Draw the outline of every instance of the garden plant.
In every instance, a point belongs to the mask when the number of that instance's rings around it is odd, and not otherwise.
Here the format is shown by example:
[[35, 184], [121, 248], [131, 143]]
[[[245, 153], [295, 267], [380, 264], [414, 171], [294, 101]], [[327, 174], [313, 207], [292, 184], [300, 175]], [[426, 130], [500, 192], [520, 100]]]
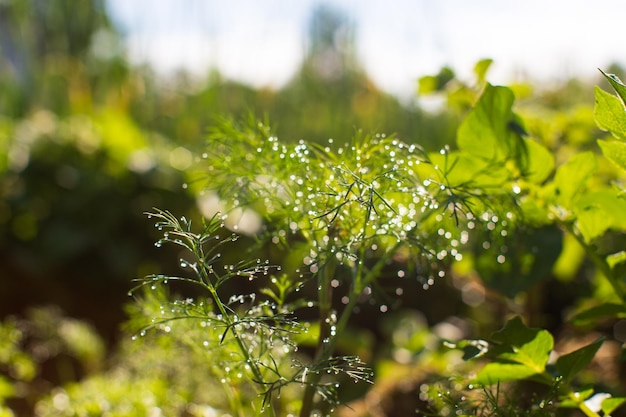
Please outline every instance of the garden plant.
[[[375, 383], [375, 373], [359, 356], [338, 354], [353, 315], [364, 304], [376, 304], [382, 313], [395, 307], [385, 301], [402, 292], [402, 287], [388, 288], [389, 276], [418, 281], [426, 289], [469, 263], [505, 295], [516, 296], [544, 277], [571, 244], [582, 248], [610, 289], [610, 297], [570, 318], [573, 324], [626, 315], [621, 266], [626, 257], [622, 248], [596, 243], [606, 235], [624, 230], [626, 207], [616, 174], [612, 183], [597, 175], [600, 155], [580, 151], [558, 166], [549, 149], [525, 130], [524, 120], [513, 111], [514, 91], [485, 82], [477, 66], [480, 83], [475, 102], [458, 129], [456, 145], [432, 154], [392, 136], [357, 134], [348, 144], [281, 143], [265, 122], [250, 120], [241, 124], [223, 120], [210, 134], [205, 151], [188, 184], [213, 203], [214, 215], [195, 222], [158, 209], [146, 214], [163, 234], [157, 245], [173, 244], [181, 248], [180, 267], [190, 274], [155, 274], [140, 280], [140, 286], [159, 291], [172, 282], [198, 288], [193, 297], [164, 296], [150, 321], [138, 334], [153, 330], [169, 333], [184, 322], [205, 334], [203, 341], [188, 337], [195, 348], [212, 352], [211, 368], [228, 397], [232, 413], [239, 415], [329, 415], [341, 405], [345, 383]], [[552, 415], [565, 408], [577, 408], [588, 416], [610, 415], [626, 399], [582, 385], [577, 377], [590, 365], [603, 342], [602, 338], [569, 352], [555, 352], [554, 336], [547, 330], [526, 326], [523, 315], [511, 313], [502, 328], [487, 338], [443, 343], [475, 361], [492, 358], [465, 380], [473, 394], [461, 395], [463, 388], [424, 394], [430, 412], [485, 415]], [[614, 136], [598, 142], [604, 158], [626, 170], [624, 155], [626, 133], [625, 87], [615, 76], [606, 75], [618, 96], [597, 89], [595, 116], [598, 126]], [[507, 384], [534, 381], [540, 385], [529, 401], [512, 397]], [[250, 241], [250, 253], [222, 254], [241, 235]], [[552, 248], [541, 254], [533, 241], [538, 232]], [[513, 271], [514, 282], [497, 282]]]
[[158, 75], [150, 66], [132, 64], [122, 36], [102, 2], [95, 0], [32, 1], [1, 2], [0, 144], [0, 416], [197, 417], [238, 416], [615, 416], [626, 415], [626, 303], [626, 204], [623, 191], [626, 166], [626, 86], [611, 72], [624, 77], [625, 70], [615, 63], [591, 79], [569, 78], [497, 86], [487, 82], [491, 59], [479, 60], [471, 77], [462, 80], [448, 67], [417, 81], [418, 96], [404, 101], [379, 89], [358, 61], [356, 28], [350, 18], [326, 4], [312, 10], [303, 61], [288, 83], [275, 89], [250, 87], [219, 73]]
[[[48, 310], [39, 311], [31, 323], [10, 319], [0, 325], [0, 365], [8, 376], [0, 375], [0, 415], [12, 416], [11, 403], [37, 375], [39, 357], [58, 355], [70, 370], [75, 362], [88, 371], [83, 379], [50, 389], [44, 398], [31, 399], [36, 416], [314, 416], [459, 415], [492, 416], [621, 415], [626, 396], [619, 373], [626, 336], [618, 331], [626, 316], [625, 261], [626, 201], [622, 192], [626, 163], [626, 86], [614, 75], [602, 73], [613, 93], [595, 88], [595, 111], [581, 111], [574, 117], [527, 105], [531, 94], [522, 86], [495, 86], [486, 81], [490, 60], [477, 63], [474, 83], [461, 83], [448, 68], [419, 82], [420, 93], [444, 96], [450, 113], [460, 118], [455, 141], [434, 152], [400, 136], [356, 131], [350, 140], [330, 139], [324, 143], [280, 139], [266, 119], [224, 119], [215, 122], [193, 165], [182, 147], [169, 148], [154, 160], [161, 164], [175, 154], [184, 156], [185, 193], [196, 201], [201, 213], [179, 212], [179, 206], [153, 208], [145, 214], [158, 233], [154, 251], [177, 260], [177, 265], [136, 280], [127, 309], [126, 336], [106, 369], [98, 368], [104, 348], [91, 329]], [[537, 304], [561, 302], [559, 291], [567, 287], [584, 291], [551, 318]], [[449, 306], [450, 318], [428, 321], [431, 305]], [[30, 340], [37, 337], [50, 339], [39, 347]], [[50, 321], [62, 323], [55, 331]]]

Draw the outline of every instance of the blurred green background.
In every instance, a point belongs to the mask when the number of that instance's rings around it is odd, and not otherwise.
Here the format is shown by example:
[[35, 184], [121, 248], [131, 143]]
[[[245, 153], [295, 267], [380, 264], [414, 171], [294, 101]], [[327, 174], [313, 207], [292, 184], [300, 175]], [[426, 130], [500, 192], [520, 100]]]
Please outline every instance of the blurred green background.
[[[217, 117], [267, 116], [282, 140], [348, 141], [356, 131], [398, 133], [405, 141], [418, 142], [433, 150], [452, 141], [458, 115], [423, 110], [413, 103], [406, 104], [376, 88], [356, 59], [354, 42], [335, 43], [336, 33], [352, 28], [347, 17], [327, 6], [312, 10], [309, 32], [311, 48], [291, 82], [278, 90], [257, 89], [229, 80], [213, 70], [200, 80], [182, 72], [164, 81], [148, 67], [131, 67], [126, 58], [123, 40], [112, 24], [103, 1], [58, 0], [51, 2], [12, 1], [0, 3], [0, 171], [1, 175], [0, 226], [0, 314], [23, 313], [30, 306], [46, 304], [60, 305], [69, 315], [91, 319], [108, 339], [114, 337], [123, 315], [122, 308], [131, 279], [163, 267], [152, 243], [156, 237], [142, 213], [157, 206], [182, 214], [196, 209], [196, 197], [184, 189], [186, 171], [203, 150], [205, 131]], [[335, 61], [332, 74], [324, 70], [321, 59]]]

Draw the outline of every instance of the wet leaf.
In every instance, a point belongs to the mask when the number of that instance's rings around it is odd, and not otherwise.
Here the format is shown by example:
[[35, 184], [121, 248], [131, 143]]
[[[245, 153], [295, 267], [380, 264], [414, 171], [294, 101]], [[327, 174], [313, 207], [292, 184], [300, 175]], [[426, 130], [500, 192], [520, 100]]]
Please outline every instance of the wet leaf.
[[519, 317], [515, 317], [507, 322], [504, 328], [492, 335], [493, 340], [502, 343], [501, 347], [503, 351], [498, 358], [524, 365], [538, 374], [543, 372], [549, 357], [550, 352], [554, 346], [554, 340], [552, 336], [548, 331], [541, 329], [533, 329], [526, 326]]
[[624, 105], [626, 105], [626, 87], [620, 79], [614, 74], [610, 74], [603, 72], [605, 71], [599, 70], [605, 77], [609, 82], [614, 89]]
[[509, 156], [516, 140], [516, 134], [509, 128], [509, 123], [514, 120], [512, 109], [514, 98], [513, 92], [509, 88], [487, 84], [483, 93], [475, 106], [459, 127], [457, 134], [457, 144], [461, 150], [475, 156], [494, 161], [503, 160]]
[[614, 163], [620, 168], [626, 170], [626, 142], [614, 141], [598, 140], [598, 144], [600, 147], [605, 157], [606, 157]]
[[603, 303], [603, 304], [595, 306], [576, 314], [571, 320], [573, 324], [584, 324], [588, 322], [611, 317], [626, 317], [626, 306], [621, 304], [607, 303]]
[[554, 158], [551, 152], [545, 147], [536, 141], [529, 139], [524, 139], [524, 143], [527, 150], [527, 158], [523, 167], [524, 173], [527, 180], [534, 183], [540, 183], [546, 179], [551, 173], [554, 168]]
[[522, 364], [493, 362], [485, 365], [477, 375], [476, 380], [477, 383], [485, 385], [493, 385], [502, 382], [520, 380], [529, 378], [537, 374], [537, 370]]
[[588, 366], [603, 343], [603, 339], [599, 339], [594, 342], [575, 351], [560, 357], [556, 362], [556, 368], [566, 383], [571, 381], [573, 377]]
[[597, 87], [595, 88], [595, 98], [594, 117], [597, 124], [603, 130], [611, 132], [615, 137], [622, 140], [626, 140], [626, 112], [623, 104], [619, 98]]
[[480, 60], [475, 64], [474, 69], [474, 74], [476, 75], [478, 83], [484, 83], [486, 80], [486, 76], [489, 69], [493, 63], [492, 59], [487, 58]]
[[607, 189], [588, 193], [581, 197], [576, 203], [574, 209], [577, 215], [577, 225], [584, 238], [588, 242], [600, 236], [609, 229], [616, 229], [620, 230], [626, 228], [626, 219], [622, 214], [626, 212], [626, 201], [617, 194], [617, 190]]
[[557, 169], [553, 183], [554, 200], [565, 207], [570, 206], [574, 198], [581, 190], [584, 184], [597, 168], [595, 156], [592, 152], [583, 152], [573, 156], [568, 162], [562, 165]]

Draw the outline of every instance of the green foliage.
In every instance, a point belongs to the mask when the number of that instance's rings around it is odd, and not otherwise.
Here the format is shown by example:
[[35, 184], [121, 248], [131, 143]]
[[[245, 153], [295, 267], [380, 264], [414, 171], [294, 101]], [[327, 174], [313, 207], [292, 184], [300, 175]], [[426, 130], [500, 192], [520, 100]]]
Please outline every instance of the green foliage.
[[626, 137], [626, 117], [623, 110], [623, 103], [615, 96], [597, 87], [596, 86], [595, 92], [596, 100], [596, 104], [594, 112], [594, 116], [600, 128], [610, 131], [614, 135], [618, 138], [624, 140]]
[[[519, 190], [516, 194], [519, 218], [544, 224], [553, 224], [572, 236], [583, 248], [607, 281], [619, 302], [598, 304], [575, 315], [572, 322], [585, 325], [603, 319], [624, 317], [624, 292], [620, 266], [623, 260], [623, 249], [602, 247], [602, 241], [606, 236], [626, 229], [622, 219], [625, 212], [621, 190], [598, 181], [599, 162], [597, 154], [588, 151], [577, 153], [556, 168], [552, 177], [542, 174], [536, 182], [509, 176], [501, 185], [511, 184]], [[597, 416], [612, 412], [626, 401], [624, 398], [589, 388], [579, 390], [577, 383], [579, 377], [593, 361], [603, 342], [603, 338], [558, 357], [555, 362], [550, 360], [555, 344], [554, 336], [546, 330], [526, 327], [518, 316], [486, 340], [467, 340], [455, 345], [464, 351], [466, 359], [488, 360], [471, 382], [487, 388], [507, 382], [534, 381], [546, 387], [546, 394], [540, 395], [542, 404], [556, 404], [561, 408], [576, 407], [588, 416]], [[513, 158], [519, 168], [525, 161], [519, 158], [511, 146], [511, 133], [506, 131], [504, 123], [511, 118], [512, 98], [509, 93], [498, 93], [487, 85], [484, 93], [488, 99], [479, 98], [475, 108], [477, 113], [470, 113], [459, 129], [459, 149], [469, 151], [473, 146], [476, 156], [489, 160]], [[620, 161], [623, 136], [621, 120], [625, 112], [622, 93], [626, 90], [617, 77], [604, 74], [618, 94], [617, 98], [597, 89], [595, 117], [599, 127], [612, 133], [615, 140], [599, 140], [599, 147], [607, 158], [623, 169], [624, 165]], [[528, 257], [536, 250], [513, 248], [508, 273], [492, 278], [487, 272], [491, 264], [487, 261], [480, 263], [481, 254], [476, 255], [476, 267], [487, 284], [511, 297], [530, 288], [543, 275], [547, 274], [561, 251], [560, 244], [547, 245], [555, 251], [541, 271], [535, 270], [523, 280], [528, 285], [519, 285], [519, 278], [525, 276], [524, 262], [515, 262], [516, 254]], [[481, 137], [492, 138], [487, 151], [478, 148]], [[540, 246], [539, 242], [533, 243], [518, 232], [513, 235], [529, 244], [531, 248]], [[491, 400], [491, 412], [499, 416], [498, 406]], [[526, 145], [521, 145], [518, 154], [526, 158]], [[491, 398], [490, 391], [485, 391], [485, 397]], [[511, 248], [510, 239], [506, 247]]]
[[626, 87], [622, 83], [615, 75], [601, 72], [610, 83], [617, 93], [618, 97], [610, 94], [596, 87], [596, 106], [594, 114], [599, 127], [610, 132], [616, 140], [602, 140], [598, 142], [604, 155], [622, 169], [626, 169], [626, 137], [626, 113], [624, 105], [624, 96], [626, 91]]
[[[383, 267], [394, 257], [409, 260], [422, 271], [434, 269], [449, 256], [459, 256], [460, 237], [459, 222], [472, 217], [462, 200], [449, 204], [452, 189], [440, 181], [445, 179], [445, 173], [432, 163], [428, 154], [415, 145], [407, 145], [391, 137], [358, 137], [351, 143], [338, 148], [311, 146], [302, 141], [295, 145], [280, 144], [264, 124], [252, 123], [242, 129], [226, 122], [211, 134], [203, 163], [210, 173], [209, 189], [225, 200], [225, 209], [249, 207], [258, 211], [273, 225], [261, 237], [280, 248], [299, 241], [302, 256], [294, 284], [286, 285], [286, 278], [271, 277], [279, 293], [270, 288], [260, 291], [271, 298], [260, 302], [255, 295], [250, 295], [251, 307], [240, 314], [221, 298], [219, 287], [238, 276], [252, 279], [271, 274], [274, 268], [257, 260], [236, 262], [225, 266], [226, 274], [217, 273], [213, 263], [219, 260], [222, 243], [236, 239], [236, 234], [225, 240], [216, 235], [221, 220], [215, 215], [203, 225], [202, 233], [192, 232], [190, 222], [160, 211], [150, 214], [158, 219], [157, 227], [167, 230], [163, 242], [171, 242], [186, 248], [193, 256], [193, 260], [181, 259], [181, 265], [190, 268], [197, 277], [193, 279], [160, 275], [149, 276], [145, 283], [181, 281], [198, 284], [209, 294], [214, 306], [199, 312], [190, 305], [163, 321], [189, 317], [211, 320], [224, 329], [220, 339], [222, 345], [232, 333], [233, 348], [250, 368], [250, 379], [262, 388], [265, 404], [270, 405], [273, 393], [294, 382], [305, 386], [301, 415], [309, 415], [314, 408], [314, 393], [335, 407], [337, 382], [325, 382], [324, 375], [343, 373], [354, 381], [370, 379], [370, 372], [357, 357], [334, 356], [338, 336], [344, 332], [354, 309], [380, 278]], [[319, 320], [315, 354], [311, 362], [285, 374], [279, 368], [280, 360], [263, 347], [268, 343], [265, 327], [272, 323], [267, 332], [281, 337], [286, 346], [294, 345], [289, 334], [303, 331], [289, 317], [302, 305], [315, 306]], [[310, 283], [317, 288], [317, 296], [311, 299], [296, 297], [296, 308], [284, 301], [286, 289], [306, 287]], [[333, 302], [333, 288], [346, 286], [341, 306]], [[253, 328], [253, 339], [245, 339], [241, 325]], [[244, 301], [248, 296], [238, 295], [234, 299]], [[212, 315], [213, 308], [219, 313], [216, 319]], [[432, 276], [424, 285], [432, 285]]]
[[0, 376], [0, 415], [21, 415], [33, 407], [47, 392], [41, 382], [45, 377], [49, 385], [73, 382], [81, 375], [88, 375], [100, 371], [104, 360], [104, 343], [93, 327], [86, 323], [63, 315], [58, 309], [50, 307], [31, 310], [26, 318], [9, 317], [0, 323], [0, 368], [2, 372]]
[[[587, 400], [593, 395], [593, 389], [586, 389], [583, 394], [577, 390], [573, 384], [575, 377], [589, 366], [604, 340], [599, 340], [566, 354], [560, 355], [556, 361], [551, 363], [550, 356], [554, 346], [554, 338], [548, 331], [540, 329], [532, 329], [523, 324], [518, 316], [507, 322], [503, 328], [492, 335], [489, 340], [468, 340], [456, 345], [466, 352], [465, 357], [469, 359], [488, 357], [492, 359], [482, 368], [471, 382], [483, 386], [498, 385], [503, 382], [525, 380], [532, 380], [546, 386], [553, 397], [541, 400], [546, 404], [557, 404], [561, 407], [570, 407], [579, 408], [589, 416], [597, 416], [598, 409], [592, 410]], [[609, 394], [602, 394], [602, 409], [615, 409], [624, 402], [626, 398], [613, 397]]]
[[[105, 355], [106, 346], [87, 323], [65, 317], [55, 310], [38, 310], [27, 320], [6, 320], [0, 328], [0, 415], [276, 415], [343, 414], [345, 402], [363, 415], [407, 415], [427, 406], [443, 415], [561, 416], [569, 406], [589, 416], [612, 413], [624, 403], [623, 381], [608, 371], [617, 368], [621, 319], [626, 318], [623, 179], [626, 166], [625, 85], [615, 76], [602, 72], [617, 96], [596, 88], [594, 111], [587, 102], [590, 87], [573, 79], [543, 92], [528, 85], [494, 86], [487, 81], [491, 60], [478, 61], [471, 81], [461, 82], [450, 67], [418, 80], [419, 95], [443, 94], [446, 106], [428, 111], [380, 92], [358, 65], [353, 29], [344, 17], [322, 8], [312, 21], [312, 45], [301, 68], [288, 85], [277, 91], [251, 89], [213, 73], [200, 82], [184, 74], [166, 84], [147, 69], [131, 68], [122, 58], [124, 51], [99, 1], [67, 1], [46, 4], [15, 1], [0, 5], [4, 66], [0, 71], [0, 196], [0, 261], [2, 314], [43, 301], [68, 303], [74, 315], [89, 315], [115, 341], [122, 297], [127, 275], [149, 275], [129, 310], [134, 341], [125, 332], [115, 355]], [[153, 238], [140, 213], [157, 205], [170, 211], [151, 211], [163, 234], [159, 257], [149, 251]], [[271, 114], [275, 131], [253, 117], [239, 124], [214, 118], [221, 113], [237, 121], [246, 114]], [[441, 339], [449, 340], [474, 359], [460, 364], [461, 350], [440, 350]], [[208, 143], [197, 141], [210, 126]], [[467, 377], [449, 378], [452, 368]]]
[[[264, 123], [254, 122], [237, 126], [224, 121], [211, 133], [202, 164], [210, 174], [210, 181], [191, 184], [198, 191], [206, 185], [223, 209], [236, 215], [244, 208], [256, 211], [268, 222], [252, 232], [280, 250], [293, 245], [291, 265], [301, 263], [296, 276], [288, 271], [281, 278], [273, 277], [277, 290], [262, 290], [271, 305], [280, 306], [288, 316], [297, 312], [284, 300], [290, 289], [306, 288], [310, 281], [317, 289], [310, 300], [294, 291], [295, 304], [313, 306], [320, 322], [307, 324], [318, 340], [312, 362], [282, 375], [277, 356], [262, 357], [261, 340], [248, 347], [235, 323], [257, 323], [252, 308], [241, 315], [220, 297], [217, 288], [237, 275], [255, 279], [270, 272], [241, 260], [226, 267], [226, 275], [214, 274], [213, 248], [205, 255], [202, 249], [216, 230], [214, 216], [200, 235], [191, 231], [189, 223], [164, 212], [153, 213], [170, 232], [164, 238], [194, 252], [195, 261], [181, 261], [198, 275], [196, 279], [156, 275], [147, 280], [195, 282], [208, 291], [223, 323], [222, 344], [230, 333], [243, 363], [250, 364], [250, 380], [267, 390], [256, 388], [264, 397], [263, 404], [271, 404], [273, 391], [298, 382], [305, 385], [300, 413], [305, 416], [315, 409], [315, 394], [337, 406], [336, 383], [323, 380], [323, 370], [369, 381], [369, 373], [359, 359], [336, 358], [337, 334], [343, 333], [358, 301], [380, 278], [383, 266], [393, 259], [421, 259], [417, 268], [441, 268], [449, 254], [456, 262], [469, 255], [485, 282], [511, 298], [529, 290], [548, 275], [561, 254], [562, 233], [569, 233], [583, 246], [621, 298], [621, 286], [613, 272], [620, 260], [614, 255], [610, 262], [597, 254], [592, 243], [610, 231], [624, 229], [620, 214], [626, 210], [618, 193], [610, 187], [595, 185], [590, 179], [598, 170], [597, 155], [582, 151], [557, 167], [548, 149], [525, 132], [522, 119], [513, 112], [514, 95], [511, 89], [486, 84], [473, 107], [459, 127], [457, 138], [458, 150], [445, 149], [432, 154], [388, 136], [357, 136], [353, 142], [343, 145], [281, 144]], [[537, 411], [545, 414], [548, 406], [577, 407], [588, 415], [620, 406], [621, 398], [586, 390], [582, 396], [576, 388], [577, 377], [589, 366], [603, 341], [599, 340], [549, 361], [556, 343], [550, 331], [526, 327], [520, 318], [514, 318], [487, 340], [459, 342], [467, 356], [490, 358], [471, 383], [486, 386], [531, 379], [545, 386]], [[342, 307], [335, 305], [334, 288], [347, 286]], [[468, 234], [483, 241], [483, 252], [461, 244], [468, 243]], [[581, 316], [587, 319], [615, 311], [603, 309]], [[188, 311], [180, 310], [171, 319], [196, 317]], [[496, 409], [498, 401], [486, 387], [484, 392]], [[598, 395], [604, 396], [598, 408], [589, 401]], [[306, 339], [296, 338], [284, 343], [292, 347]], [[202, 318], [213, 314], [209, 308]], [[284, 334], [298, 331], [294, 326]], [[202, 179], [202, 171], [192, 174]], [[263, 329], [259, 322], [252, 328]]]
[[493, 347], [489, 347], [489, 342], [485, 341], [465, 343], [461, 347], [469, 347], [482, 346], [477, 353], [481, 356], [485, 355], [494, 356], [496, 360], [485, 365], [476, 376], [475, 382], [484, 385], [498, 384], [496, 383], [535, 377], [541, 377], [546, 368], [550, 353], [554, 346], [554, 340], [548, 331], [528, 328], [522, 323], [521, 318], [517, 317], [508, 321], [504, 328], [492, 335]]
[[428, 94], [440, 91], [444, 89], [447, 83], [454, 79], [455, 74], [451, 68], [447, 67], [443, 67], [437, 75], [431, 76], [433, 75], [425, 76], [421, 77], [418, 81], [418, 94]]
[[[230, 297], [228, 301], [221, 298], [218, 289], [224, 284], [235, 277], [242, 277], [252, 280], [256, 275], [266, 276], [275, 268], [259, 260], [243, 261], [218, 267], [217, 262], [221, 259], [220, 247], [237, 239], [236, 234], [223, 238], [219, 236], [218, 231], [223, 226], [222, 219], [214, 217], [203, 224], [200, 234], [192, 232], [191, 223], [184, 218], [179, 220], [167, 212], [157, 211], [148, 215], [157, 219], [156, 227], [164, 231], [164, 237], [156, 244], [173, 243], [187, 250], [192, 259], [181, 258], [181, 267], [191, 269], [195, 275], [189, 278], [182, 277], [155, 275], [147, 278], [141, 284], [153, 286], [161, 282], [180, 281], [198, 285], [207, 293], [207, 300], [196, 303], [191, 298], [182, 303], [175, 303], [169, 308], [170, 312], [158, 318], [148, 327], [161, 326], [168, 326], [171, 321], [187, 318], [197, 321], [202, 321], [206, 326], [220, 330], [219, 345], [223, 350], [235, 352], [231, 357], [232, 362], [224, 368], [233, 368], [233, 372], [249, 374], [249, 378], [260, 386], [265, 396], [263, 405], [270, 404], [271, 397], [276, 391], [279, 395], [282, 386], [301, 378], [301, 373], [307, 373], [305, 369], [298, 369], [291, 380], [285, 380], [282, 375], [279, 357], [284, 358], [294, 345], [289, 336], [300, 331], [298, 322], [287, 316], [288, 307], [283, 304], [281, 310], [277, 310], [277, 306], [268, 302], [255, 303], [255, 295], [246, 296], [242, 295]], [[239, 313], [236, 306], [246, 304], [249, 298], [251, 306]], [[223, 268], [224, 272], [218, 272]]]
[[555, 203], [563, 207], [571, 207], [574, 197], [583, 190], [584, 184], [591, 176], [597, 168], [596, 160], [594, 154], [590, 152], [584, 152], [575, 155], [568, 161], [564, 164], [558, 167], [553, 182], [554, 191], [550, 187], [549, 190], [554, 193], [548, 197], [553, 198]]
[[600, 71], [603, 75], [609, 82], [617, 94], [618, 97], [622, 104], [622, 105], [626, 105], [626, 87], [620, 79], [614, 74], [608, 74], [601, 70]]
[[458, 131], [457, 142], [460, 150], [476, 157], [490, 161], [499, 161], [511, 156], [518, 157], [521, 150], [516, 144], [520, 139], [510, 125], [514, 122], [511, 108], [514, 100], [513, 92], [505, 87], [496, 87], [487, 85], [475, 106], [461, 124]]
[[0, 374], [0, 415], [13, 416], [12, 412], [5, 404], [6, 400], [11, 398], [17, 395], [17, 387], [19, 383], [29, 382], [36, 376], [37, 366], [31, 355], [24, 351], [22, 347], [24, 336], [21, 330], [17, 328], [16, 324], [8, 320], [0, 324], [0, 369], [2, 369], [2, 374]]
[[201, 416], [227, 410], [238, 415], [255, 415], [248, 405], [254, 395], [238, 384], [240, 369], [226, 370], [232, 363], [232, 359], [219, 353], [219, 337], [223, 329], [211, 327], [198, 321], [180, 321], [159, 325], [154, 323], [155, 331], [140, 333], [141, 326], [145, 325], [146, 317], [160, 317], [165, 315], [164, 308], [170, 305], [172, 297], [161, 285], [141, 293], [142, 303], [134, 303], [128, 307], [129, 320], [128, 331], [136, 331], [136, 338], [123, 338], [117, 350], [114, 363], [102, 372], [90, 375], [79, 382], [68, 383], [51, 391], [49, 395], [36, 404], [37, 415], [50, 416], [73, 416], [110, 414], [124, 416], [167, 415], [180, 415]]

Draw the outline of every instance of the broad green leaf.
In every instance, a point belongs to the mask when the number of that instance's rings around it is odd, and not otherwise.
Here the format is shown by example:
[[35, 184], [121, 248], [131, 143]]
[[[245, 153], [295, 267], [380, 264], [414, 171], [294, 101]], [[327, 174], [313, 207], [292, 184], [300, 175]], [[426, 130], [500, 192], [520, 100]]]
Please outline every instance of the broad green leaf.
[[441, 176], [438, 180], [451, 187], [456, 187], [470, 184], [475, 187], [481, 187], [485, 188], [494, 187], [502, 187], [509, 175], [503, 166], [495, 167], [487, 161], [464, 152], [451, 152], [444, 155], [439, 153], [428, 155], [433, 165], [439, 167], [438, 171], [431, 168], [434, 177]]
[[531, 329], [524, 324], [519, 316], [515, 316], [515, 317], [507, 321], [503, 328], [495, 332], [491, 335], [491, 339], [506, 345], [518, 345], [525, 344], [533, 340], [536, 336], [539, 330], [540, 329]]
[[532, 329], [525, 326], [519, 317], [515, 317], [507, 322], [504, 328], [492, 335], [493, 340], [501, 343], [502, 352], [497, 356], [507, 361], [521, 364], [534, 371], [538, 375], [544, 371], [550, 353], [554, 346], [554, 340], [552, 336], [548, 331], [541, 329]]
[[612, 397], [605, 399], [602, 403], [601, 407], [605, 416], [609, 416], [612, 413], [618, 408], [626, 402], [626, 397]]
[[620, 79], [614, 74], [610, 74], [603, 72], [605, 71], [599, 70], [605, 77], [609, 82], [616, 92], [620, 98], [623, 104], [626, 105], [626, 87]]
[[484, 83], [486, 80], [486, 75], [494, 60], [490, 59], [482, 59], [475, 64], [474, 69], [474, 74], [476, 75], [478, 83]]
[[553, 183], [555, 198], [556, 202], [566, 207], [570, 206], [573, 199], [580, 190], [585, 182], [597, 168], [597, 163], [594, 153], [590, 152], [582, 152], [575, 155], [566, 163], [560, 166], [556, 172]]
[[619, 230], [626, 229], [626, 216], [622, 215], [626, 212], [626, 200], [620, 197], [615, 190], [608, 189], [587, 193], [577, 201], [574, 208], [577, 218], [577, 226], [584, 238], [588, 242], [600, 236], [609, 229]]
[[492, 385], [501, 382], [520, 380], [527, 379], [539, 373], [534, 369], [523, 364], [493, 362], [484, 366], [478, 373], [475, 380], [478, 383], [484, 385]]
[[542, 145], [530, 139], [524, 139], [524, 143], [527, 151], [527, 157], [524, 164], [524, 173], [528, 181], [535, 183], [540, 183], [546, 179], [551, 173], [554, 168], [554, 158], [551, 152]]
[[501, 255], [499, 246], [494, 245], [486, 250], [481, 248], [475, 252], [475, 268], [486, 285], [509, 297], [513, 298], [521, 292], [526, 291], [538, 282], [548, 277], [560, 255], [562, 247], [563, 232], [553, 225], [548, 225], [542, 227], [534, 228], [528, 227], [523, 230], [515, 230], [499, 240], [499, 245], [505, 245], [508, 249], [505, 262], [493, 262]]
[[549, 355], [554, 345], [554, 341], [552, 336], [547, 330], [540, 330], [534, 339], [528, 343], [518, 346], [514, 346], [514, 352], [501, 353], [500, 357], [512, 361], [522, 364], [533, 370], [538, 374], [543, 372], [549, 358]]
[[623, 104], [619, 98], [597, 87], [595, 89], [595, 97], [594, 118], [598, 127], [613, 134], [617, 139], [626, 140], [626, 112]]
[[494, 86], [487, 84], [476, 105], [460, 125], [457, 134], [457, 143], [460, 149], [472, 155], [492, 161], [502, 161], [513, 155], [519, 150], [521, 138], [508, 126], [514, 119], [512, 108], [514, 97], [512, 91], [506, 87]]
[[577, 350], [559, 357], [555, 365], [557, 370], [566, 382], [572, 381], [573, 377], [588, 366], [603, 343], [603, 339], [599, 339], [594, 342]]
[[418, 94], [429, 94], [441, 91], [444, 89], [448, 82], [455, 78], [455, 74], [450, 67], [443, 67], [437, 75], [430, 75], [421, 77], [418, 81]]
[[605, 157], [614, 163], [619, 167], [626, 170], [626, 142], [617, 141], [613, 140], [611, 141], [601, 140], [597, 140], [598, 143]]
[[583, 324], [590, 321], [594, 321], [599, 319], [610, 318], [626, 317], [626, 306], [622, 304], [606, 303], [600, 304], [602, 305], [595, 306], [576, 314], [571, 320], [575, 324]]

